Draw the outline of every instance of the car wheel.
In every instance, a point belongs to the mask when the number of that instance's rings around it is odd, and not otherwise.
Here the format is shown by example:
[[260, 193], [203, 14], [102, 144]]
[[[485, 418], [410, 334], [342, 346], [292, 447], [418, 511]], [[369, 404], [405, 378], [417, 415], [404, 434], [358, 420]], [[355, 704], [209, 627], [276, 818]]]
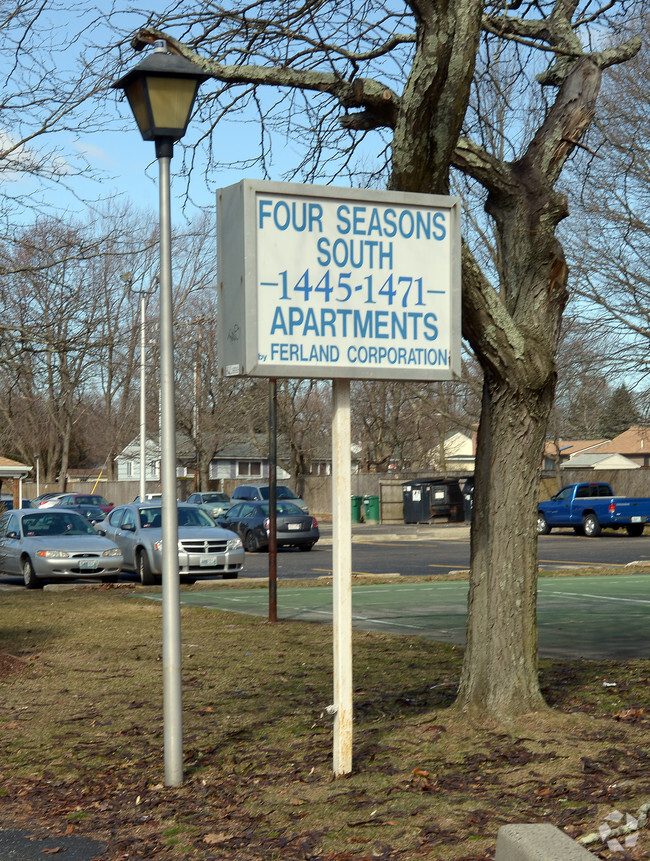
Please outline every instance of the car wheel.
[[154, 585], [154, 578], [146, 552], [142, 550], [138, 553], [137, 560], [137, 567], [141, 585], [148, 586]]
[[551, 529], [547, 521], [545, 516], [542, 512], [538, 512], [537, 523], [537, 535], [545, 535], [550, 533]]
[[307, 544], [305, 545], [299, 545], [299, 550], [305, 552], [311, 551], [313, 546], [313, 544]]
[[39, 580], [36, 575], [33, 566], [29, 557], [25, 557], [22, 562], [22, 570], [25, 588], [34, 589], [40, 586]]
[[631, 524], [626, 527], [627, 534], [631, 537], [640, 537], [643, 533], [645, 524], [642, 523], [636, 524]]
[[598, 537], [601, 533], [601, 526], [596, 515], [592, 513], [584, 515], [583, 520], [583, 524], [584, 532], [587, 537]]
[[251, 552], [258, 552], [260, 548], [260, 542], [258, 538], [253, 531], [249, 530], [246, 534], [244, 541], [244, 546], [246, 551]]

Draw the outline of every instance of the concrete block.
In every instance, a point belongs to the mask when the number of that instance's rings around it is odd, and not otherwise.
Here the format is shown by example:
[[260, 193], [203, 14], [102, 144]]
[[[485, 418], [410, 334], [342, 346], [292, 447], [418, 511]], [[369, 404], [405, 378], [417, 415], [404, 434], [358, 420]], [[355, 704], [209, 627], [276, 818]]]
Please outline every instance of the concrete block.
[[552, 824], [514, 824], [501, 827], [498, 832], [495, 861], [593, 861], [594, 855], [574, 841], [565, 833]]

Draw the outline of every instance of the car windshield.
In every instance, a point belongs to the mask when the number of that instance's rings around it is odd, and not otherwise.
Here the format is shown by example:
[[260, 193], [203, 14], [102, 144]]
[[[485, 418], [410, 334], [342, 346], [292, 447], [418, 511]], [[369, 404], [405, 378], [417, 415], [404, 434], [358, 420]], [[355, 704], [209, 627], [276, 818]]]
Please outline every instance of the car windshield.
[[[279, 515], [302, 516], [303, 512], [294, 504], [290, 502], [280, 502], [278, 501], [276, 505], [276, 513]], [[260, 507], [265, 514], [269, 514], [269, 503], [263, 503]]]
[[[291, 490], [287, 486], [278, 485], [276, 489], [276, 499], [298, 499], [299, 497]], [[268, 500], [269, 498], [269, 486], [261, 487], [260, 490], [263, 499]]]
[[73, 512], [66, 513], [60, 512], [44, 512], [31, 514], [22, 518], [22, 529], [24, 537], [44, 536], [97, 535], [93, 527], [84, 518]]
[[[208, 514], [199, 508], [189, 507], [178, 508], [178, 527], [188, 527], [186, 526], [205, 528], [215, 528], [215, 521]], [[142, 527], [147, 528], [161, 528], [162, 524], [162, 510], [161, 506], [157, 506], [150, 508], [146, 508], [140, 509], [140, 519]]]
[[213, 493], [204, 493], [202, 497], [204, 503], [227, 502], [230, 500], [227, 494], [220, 492], [215, 492]]

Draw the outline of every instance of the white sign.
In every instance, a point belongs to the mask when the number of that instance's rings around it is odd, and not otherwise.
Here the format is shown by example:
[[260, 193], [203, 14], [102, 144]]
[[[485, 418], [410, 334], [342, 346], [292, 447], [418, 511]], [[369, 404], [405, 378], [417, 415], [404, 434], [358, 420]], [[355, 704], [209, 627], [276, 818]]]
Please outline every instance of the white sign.
[[406, 379], [446, 380], [460, 373], [460, 203], [458, 198], [251, 181], [244, 181], [219, 192], [220, 358], [222, 373], [276, 377]]

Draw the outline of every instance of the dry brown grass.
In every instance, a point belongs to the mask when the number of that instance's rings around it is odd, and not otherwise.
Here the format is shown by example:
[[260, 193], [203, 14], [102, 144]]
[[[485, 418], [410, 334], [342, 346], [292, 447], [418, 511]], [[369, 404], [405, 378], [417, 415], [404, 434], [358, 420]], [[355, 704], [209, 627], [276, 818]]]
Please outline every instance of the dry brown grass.
[[[633, 813], [650, 798], [649, 703], [650, 662], [542, 662], [540, 682], [553, 710], [525, 717], [507, 726], [470, 723], [451, 710], [460, 669], [461, 651], [453, 646], [374, 633], [354, 634], [355, 694], [354, 773], [334, 781], [331, 768], [332, 724], [324, 709], [331, 700], [331, 628], [287, 621], [272, 625], [258, 619], [197, 608], [183, 608], [184, 749], [187, 779], [181, 788], [162, 787], [161, 607], [138, 598], [136, 588], [97, 588], [61, 592], [3, 592], [0, 638], [1, 818], [104, 838], [110, 846], [106, 859], [197, 859], [359, 861], [370, 859], [492, 859], [499, 825], [517, 821], [551, 821], [575, 836], [594, 830], [613, 809]], [[644, 831], [629, 858], [650, 858], [650, 835]], [[603, 849], [601, 857], [622, 857]]]

